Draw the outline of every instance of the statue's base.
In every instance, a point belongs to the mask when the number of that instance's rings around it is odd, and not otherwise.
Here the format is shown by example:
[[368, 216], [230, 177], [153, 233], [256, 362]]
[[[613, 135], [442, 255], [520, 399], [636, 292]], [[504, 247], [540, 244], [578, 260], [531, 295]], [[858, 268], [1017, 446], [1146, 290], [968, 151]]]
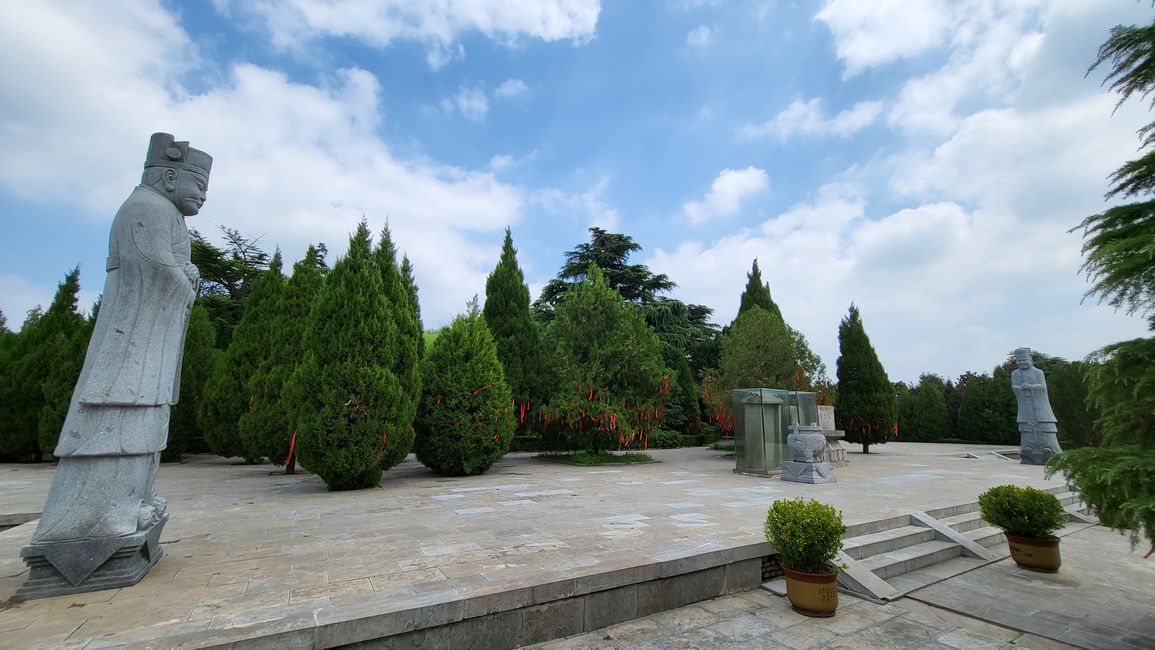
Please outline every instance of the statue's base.
[[62, 542], [32, 543], [21, 550], [21, 556], [30, 570], [29, 578], [10, 599], [16, 601], [74, 594], [130, 586], [139, 582], [164, 554], [159, 542], [161, 531], [168, 519], [167, 515], [147, 529], [125, 537], [100, 538]]
[[1021, 464], [1034, 465], [1044, 465], [1046, 462], [1054, 453], [1050, 452], [1038, 452], [1020, 451], [1020, 458]]
[[814, 484], [833, 483], [837, 481], [833, 473], [833, 466], [830, 462], [807, 463], [791, 461], [783, 461], [782, 466], [782, 474], [781, 479], [785, 481]]

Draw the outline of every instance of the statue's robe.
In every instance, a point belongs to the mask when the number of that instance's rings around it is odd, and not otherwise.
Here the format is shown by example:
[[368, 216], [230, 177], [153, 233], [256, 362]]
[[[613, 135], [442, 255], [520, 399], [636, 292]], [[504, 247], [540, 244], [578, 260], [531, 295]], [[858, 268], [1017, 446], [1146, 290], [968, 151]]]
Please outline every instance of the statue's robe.
[[191, 243], [183, 216], [169, 198], [146, 186], [138, 186], [121, 207], [112, 223], [105, 284], [96, 323], [54, 456], [61, 459], [42, 518], [33, 539], [33, 543], [133, 534], [142, 502], [153, 500], [152, 483], [160, 451], [166, 448], [170, 405], [177, 402], [185, 331], [195, 292], [185, 269], [191, 262]]

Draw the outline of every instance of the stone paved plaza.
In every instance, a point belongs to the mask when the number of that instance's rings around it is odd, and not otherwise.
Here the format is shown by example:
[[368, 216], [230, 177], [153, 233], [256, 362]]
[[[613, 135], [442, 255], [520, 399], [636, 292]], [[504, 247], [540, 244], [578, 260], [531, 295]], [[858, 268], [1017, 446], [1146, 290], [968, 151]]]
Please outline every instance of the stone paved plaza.
[[[805, 495], [842, 508], [847, 525], [974, 501], [985, 488], [1004, 483], [1059, 488], [1060, 479], [1044, 480], [1042, 468], [1008, 461], [962, 458], [967, 446], [891, 442], [851, 456], [851, 466], [837, 469], [838, 484], [806, 485], [733, 474], [734, 457], [702, 448], [653, 451], [658, 463], [623, 467], [577, 467], [541, 461], [530, 454], [510, 454], [483, 476], [456, 478], [438, 477], [410, 459], [385, 474], [379, 489], [332, 494], [308, 472], [286, 477], [267, 465], [248, 466], [205, 455], [160, 468], [157, 491], [168, 499], [171, 519], [161, 539], [166, 554], [140, 584], [127, 588], [11, 604], [6, 602], [26, 577], [18, 551], [31, 537], [34, 521], [0, 532], [0, 648], [333, 647], [570, 596], [591, 585], [616, 586], [640, 576], [767, 554], [761, 523], [773, 499]], [[1064, 569], [1051, 581], [1021, 572], [1004, 559], [883, 605], [848, 597], [835, 618], [817, 622], [792, 613], [783, 599], [756, 589], [647, 616], [603, 628], [588, 618], [554, 628], [559, 638], [543, 647], [964, 647], [1047, 646], [1055, 638], [1086, 647], [1150, 647], [1155, 635], [1155, 571], [1116, 534], [1095, 527], [1074, 533], [1064, 545]], [[0, 516], [35, 513], [42, 503], [53, 473], [52, 465], [0, 465]], [[555, 623], [543, 611], [517, 618], [512, 631]], [[1081, 569], [1082, 554], [1088, 562], [1108, 563], [1110, 571]], [[1039, 630], [1014, 622], [1016, 614], [1031, 614]], [[806, 640], [776, 630], [806, 630]], [[1125, 645], [1098, 646], [1106, 638]], [[463, 640], [485, 645], [482, 635]]]

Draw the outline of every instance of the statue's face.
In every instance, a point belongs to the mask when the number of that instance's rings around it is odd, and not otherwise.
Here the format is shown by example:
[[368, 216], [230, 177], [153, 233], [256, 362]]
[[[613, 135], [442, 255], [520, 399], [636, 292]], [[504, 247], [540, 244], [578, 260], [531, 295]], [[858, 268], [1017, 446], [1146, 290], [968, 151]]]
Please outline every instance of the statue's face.
[[1032, 364], [1029, 356], [1018, 355], [1016, 358], [1017, 368], [1024, 370], [1030, 368]]
[[175, 186], [173, 190], [172, 199], [179, 211], [186, 217], [197, 215], [206, 199], [208, 180], [203, 175], [181, 169], [177, 174], [175, 180]]

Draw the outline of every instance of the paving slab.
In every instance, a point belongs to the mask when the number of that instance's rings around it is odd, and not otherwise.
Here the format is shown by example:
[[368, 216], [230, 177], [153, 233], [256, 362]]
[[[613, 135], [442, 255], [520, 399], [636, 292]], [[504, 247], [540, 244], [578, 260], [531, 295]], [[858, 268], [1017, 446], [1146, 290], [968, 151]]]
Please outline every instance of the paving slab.
[[[245, 465], [205, 455], [160, 467], [157, 492], [168, 498], [171, 519], [161, 540], [166, 555], [139, 584], [124, 589], [10, 604], [6, 602], [26, 577], [18, 550], [30, 540], [35, 521], [0, 533], [0, 648], [206, 647], [263, 637], [273, 647], [323, 647], [362, 640], [368, 635], [401, 632], [557, 598], [716, 565], [728, 558], [745, 559], [767, 551], [762, 530], [766, 509], [774, 499], [806, 495], [837, 506], [849, 525], [974, 501], [985, 488], [1006, 483], [1058, 488], [1059, 479], [1044, 480], [1042, 467], [962, 457], [975, 446], [893, 443], [872, 447], [871, 454], [850, 453], [850, 466], [836, 469], [837, 484], [812, 485], [734, 474], [734, 457], [702, 448], [651, 451], [658, 463], [617, 468], [568, 466], [536, 460], [532, 454], [510, 454], [480, 477], [438, 477], [410, 458], [384, 475], [379, 488], [330, 494], [319, 479], [305, 471], [288, 477], [268, 465]], [[1, 465], [0, 514], [27, 510], [30, 504], [42, 504], [52, 478], [52, 466]], [[694, 628], [696, 642], [735, 642], [759, 628], [754, 624], [731, 629]], [[569, 627], [568, 613], [558, 611], [525, 623]]]

